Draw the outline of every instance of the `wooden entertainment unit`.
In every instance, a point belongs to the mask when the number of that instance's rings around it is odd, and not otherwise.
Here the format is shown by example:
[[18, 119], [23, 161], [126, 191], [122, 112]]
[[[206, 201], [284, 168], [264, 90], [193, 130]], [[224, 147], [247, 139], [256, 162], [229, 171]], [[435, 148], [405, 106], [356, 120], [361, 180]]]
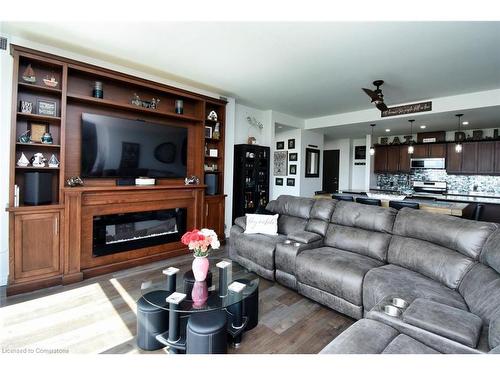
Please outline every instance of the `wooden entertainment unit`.
[[[182, 208], [187, 212], [185, 222], [187, 229], [205, 227], [214, 228], [222, 241], [224, 237], [224, 165], [225, 101], [53, 55], [13, 45], [11, 52], [14, 58], [10, 175], [9, 220], [9, 242], [10, 246], [8, 294], [20, 293], [54, 285], [70, 283], [108, 272], [187, 253], [187, 248], [178, 241], [96, 257], [93, 253], [93, 219], [96, 215], [119, 214]], [[184, 179], [157, 179], [155, 186], [117, 186], [115, 178], [84, 178], [84, 186], [70, 187], [65, 183], [70, 176], [80, 176], [81, 151], [81, 113], [104, 115], [188, 128], [186, 171], [188, 176], [197, 176], [202, 182], [198, 185], [185, 185]], [[52, 204], [26, 205], [22, 201], [25, 188], [25, 172], [32, 171], [52, 173]], [[19, 137], [34, 124], [45, 124], [53, 139], [52, 144], [19, 142]], [[53, 153], [61, 163], [58, 168], [24, 166], [16, 166], [22, 152], [29, 159], [35, 153], [42, 153], [48, 160]], [[37, 102], [43, 100], [57, 103], [55, 116], [37, 113]], [[135, 93], [142, 99], [160, 98], [156, 109], [147, 108], [130, 103]], [[217, 187], [214, 195], [206, 195], [204, 182], [207, 172], [217, 176]], [[35, 83], [24, 82], [22, 76], [30, 64], [37, 78]], [[95, 80], [103, 83], [103, 98], [92, 97]], [[21, 112], [20, 101], [33, 102], [32, 113]], [[58, 83], [57, 87], [48, 87], [42, 80], [53, 75]], [[175, 113], [175, 100], [183, 100], [183, 114]], [[208, 127], [211, 135], [217, 126], [220, 137], [205, 138]], [[15, 204], [15, 185], [19, 186], [19, 206]], [[217, 115], [216, 121], [207, 118], [213, 110]], [[217, 150], [208, 155], [206, 149]]]

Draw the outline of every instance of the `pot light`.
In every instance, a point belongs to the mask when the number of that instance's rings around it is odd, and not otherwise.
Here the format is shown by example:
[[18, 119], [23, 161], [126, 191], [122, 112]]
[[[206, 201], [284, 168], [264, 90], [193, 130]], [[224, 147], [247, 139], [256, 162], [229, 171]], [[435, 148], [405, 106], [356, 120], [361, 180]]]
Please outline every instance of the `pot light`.
[[421, 125], [420, 127], [421, 129], [425, 129], [426, 127], [426, 125]]
[[385, 132], [390, 132], [392, 130], [388, 129], [385, 129]]
[[462, 125], [469, 125], [469, 122], [468, 121], [464, 121], [463, 120]]

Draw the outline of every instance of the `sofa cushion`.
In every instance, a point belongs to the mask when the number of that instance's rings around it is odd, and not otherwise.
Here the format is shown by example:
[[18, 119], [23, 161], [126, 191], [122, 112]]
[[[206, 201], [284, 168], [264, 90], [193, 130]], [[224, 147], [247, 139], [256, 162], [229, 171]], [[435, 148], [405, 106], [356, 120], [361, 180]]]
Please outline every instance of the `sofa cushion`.
[[480, 263], [476, 263], [472, 268], [464, 277], [459, 287], [459, 291], [466, 302], [471, 312], [481, 317], [486, 325], [494, 318], [500, 303], [500, 275], [491, 268]]
[[282, 235], [273, 236], [260, 234], [243, 234], [245, 233], [234, 236], [237, 238], [231, 238], [232, 245], [238, 254], [269, 270], [274, 270], [274, 252], [277, 243], [283, 242], [286, 240], [286, 236]]
[[399, 334], [394, 340], [392, 340], [382, 352], [382, 354], [439, 354], [441, 353], [424, 344], [408, 336], [403, 334]]
[[385, 324], [369, 319], [360, 319], [338, 336], [324, 348], [321, 350], [320, 354], [380, 354], [394, 338], [399, 334], [397, 330]]
[[467, 311], [422, 298], [416, 298], [403, 313], [403, 321], [411, 325], [450, 339], [468, 346], [472, 348], [476, 348], [481, 333], [482, 321], [480, 317]]
[[312, 232], [304, 231], [298, 231], [300, 232], [295, 232], [291, 233], [288, 235], [288, 239], [294, 241], [305, 244], [310, 243], [317, 241], [322, 240], [322, 237], [318, 234]]
[[310, 213], [310, 217], [305, 230], [316, 233], [323, 236], [325, 235], [327, 228], [336, 205], [336, 201], [329, 199], [316, 199]]
[[304, 198], [288, 195], [281, 195], [274, 201], [269, 202], [266, 209], [272, 212], [277, 213], [281, 215], [286, 215], [305, 219], [309, 219], [311, 209], [315, 200], [311, 198]]
[[466, 272], [475, 264], [473, 260], [457, 252], [441, 246], [421, 240], [394, 235], [389, 246], [388, 257], [388, 262], [411, 270], [420, 273], [453, 289], [457, 289]]
[[298, 254], [305, 250], [311, 249], [320, 246], [321, 240], [317, 241], [308, 243], [307, 244], [303, 243], [289, 242], [278, 243], [276, 246], [275, 255], [275, 266], [277, 270], [283, 271], [292, 275], [296, 274], [295, 270], [296, 258]]
[[500, 306], [497, 311], [496, 316], [490, 321], [488, 333], [488, 341], [490, 349], [492, 349], [498, 346], [500, 346]]
[[372, 309], [375, 305], [385, 297], [390, 295], [400, 297], [410, 302], [419, 297], [425, 298], [466, 310], [467, 306], [459, 293], [453, 290], [448, 288], [442, 284], [420, 274], [395, 265], [390, 264], [370, 270], [366, 275], [363, 284], [363, 300], [365, 311]]
[[312, 286], [333, 294], [359, 306], [362, 306], [362, 285], [365, 274], [371, 269], [383, 265], [383, 263], [374, 259], [350, 252], [328, 247], [320, 247], [320, 248], [304, 251], [297, 256], [296, 263], [296, 268], [297, 278], [301, 283]]
[[375, 232], [363, 229], [334, 224], [330, 224], [327, 231], [324, 243], [329, 246], [367, 256], [381, 261], [385, 261], [387, 257], [387, 252], [391, 237], [389, 234], [385, 233]]
[[241, 216], [243, 217], [239, 217], [234, 220], [234, 224], [239, 226], [240, 227], [244, 230], [246, 229], [246, 216]]
[[285, 215], [281, 214], [278, 219], [278, 233], [286, 235], [297, 232], [304, 231], [308, 220], [298, 217]]
[[496, 272], [500, 273], [500, 229], [498, 229], [490, 236], [483, 249], [481, 253], [481, 257], [480, 258], [481, 262], [496, 270]]
[[399, 211], [394, 224], [393, 233], [401, 236], [414, 238], [433, 243], [457, 251], [470, 258], [477, 259], [483, 246], [488, 238], [493, 232], [497, 228], [495, 224], [490, 223], [467, 220], [448, 215], [436, 214], [408, 208], [404, 208]]
[[387, 233], [391, 233], [397, 212], [395, 209], [366, 205], [358, 203], [343, 201], [338, 201], [332, 216], [331, 222], [336, 224], [368, 230]]

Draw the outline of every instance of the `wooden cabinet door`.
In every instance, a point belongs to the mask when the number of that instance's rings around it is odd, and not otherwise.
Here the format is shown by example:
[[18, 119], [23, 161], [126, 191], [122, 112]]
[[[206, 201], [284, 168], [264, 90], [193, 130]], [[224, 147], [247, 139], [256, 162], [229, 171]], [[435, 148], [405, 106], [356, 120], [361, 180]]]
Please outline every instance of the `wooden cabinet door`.
[[477, 173], [494, 173], [495, 155], [495, 142], [491, 142], [484, 142], [478, 143], [477, 158], [478, 158], [477, 167]]
[[454, 174], [459, 173], [461, 172], [462, 160], [462, 154], [455, 151], [455, 144], [450, 142], [447, 146], [446, 169], [447, 173]]
[[380, 147], [376, 147], [375, 149], [374, 162], [374, 172], [379, 173], [385, 173], [387, 170], [387, 151], [388, 147], [384, 146]]
[[500, 141], [496, 141], [495, 144], [495, 154], [494, 171], [496, 173], [500, 173]]
[[400, 146], [399, 149], [399, 171], [402, 172], [406, 172], [406, 173], [410, 172], [410, 160], [411, 156], [408, 152], [408, 146]]
[[446, 144], [430, 144], [428, 145], [429, 151], [429, 157], [434, 158], [445, 158], [446, 156]]
[[399, 170], [400, 148], [400, 146], [390, 146], [388, 147], [387, 148], [387, 169], [386, 167], [387, 172], [398, 172]]
[[478, 143], [476, 142], [467, 142], [463, 144], [462, 157], [462, 164], [461, 173], [477, 173], [478, 169], [478, 161], [477, 157]]
[[35, 213], [15, 215], [14, 224], [14, 230], [15, 234], [14, 241], [14, 280], [54, 276], [61, 273], [60, 258], [60, 212], [50, 212], [48, 213]]
[[425, 144], [421, 144], [419, 145], [415, 145], [414, 148], [414, 153], [412, 156], [412, 158], [423, 158], [428, 157], [429, 153], [429, 145]]
[[223, 240], [225, 237], [224, 229], [225, 203], [225, 198], [222, 194], [221, 196], [205, 196], [205, 227], [209, 229], [213, 229], [217, 233], [219, 240]]

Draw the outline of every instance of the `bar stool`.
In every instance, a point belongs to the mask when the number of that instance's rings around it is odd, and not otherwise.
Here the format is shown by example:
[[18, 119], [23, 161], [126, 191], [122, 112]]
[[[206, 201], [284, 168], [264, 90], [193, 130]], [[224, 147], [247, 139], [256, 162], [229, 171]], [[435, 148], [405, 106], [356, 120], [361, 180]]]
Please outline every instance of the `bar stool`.
[[377, 199], [360, 197], [358, 198], [356, 198], [356, 202], [359, 203], [367, 205], [377, 206], [381, 206], [381, 200], [379, 199]]
[[348, 201], [353, 202], [354, 200], [354, 198], [352, 196], [348, 195], [336, 194], [332, 194], [332, 199], [335, 199], [341, 201]]
[[159, 342], [155, 337], [159, 334], [166, 332], [169, 328], [169, 312], [165, 309], [167, 305], [166, 298], [170, 293], [166, 291], [154, 291], [145, 295], [147, 300], [142, 296], [137, 302], [137, 346], [143, 350], [152, 351], [165, 347], [165, 345]]
[[401, 201], [389, 201], [389, 207], [394, 208], [398, 210], [402, 209], [402, 208], [406, 207], [414, 209], [418, 209], [420, 208], [419, 203], [415, 202]]
[[227, 323], [226, 312], [222, 310], [216, 310], [207, 312], [193, 313], [189, 318], [186, 331], [186, 354], [223, 354], [227, 353]]
[[484, 204], [477, 204], [474, 210], [473, 215], [473, 219], [476, 221], [481, 221], [482, 216], [484, 209]]

